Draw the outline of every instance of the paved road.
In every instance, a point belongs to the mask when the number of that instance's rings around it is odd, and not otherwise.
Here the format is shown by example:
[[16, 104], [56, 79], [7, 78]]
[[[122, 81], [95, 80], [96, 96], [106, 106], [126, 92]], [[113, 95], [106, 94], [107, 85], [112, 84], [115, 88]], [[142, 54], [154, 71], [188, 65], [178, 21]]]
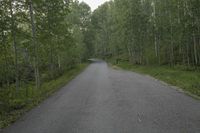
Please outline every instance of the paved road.
[[102, 62], [97, 62], [92, 64], [82, 73], [61, 90], [45, 101], [39, 106], [28, 113], [20, 120], [5, 130], [5, 133], [200, 133], [200, 101], [192, 99], [192, 98], [169, 87], [149, 77], [126, 71], [112, 69], [108, 67], [106, 63]]

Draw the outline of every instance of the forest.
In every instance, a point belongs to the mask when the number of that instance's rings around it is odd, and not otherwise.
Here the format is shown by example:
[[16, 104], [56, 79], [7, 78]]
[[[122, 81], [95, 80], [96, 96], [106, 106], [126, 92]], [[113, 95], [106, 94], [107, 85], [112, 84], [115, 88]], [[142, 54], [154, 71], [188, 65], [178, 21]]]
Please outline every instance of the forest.
[[92, 42], [94, 49], [94, 55], [99, 58], [101, 58], [109, 62], [112, 66], [132, 71], [151, 76], [157, 79], [165, 82], [171, 85], [179, 87], [191, 96], [200, 96], [200, 21], [200, 0], [113, 0], [105, 3], [93, 12], [91, 18], [91, 22]]
[[81, 63], [85, 61], [90, 55], [90, 49], [88, 41], [89, 35], [87, 30], [90, 19], [91, 12], [90, 8], [87, 4], [76, 1], [63, 0], [0, 0], [0, 127], [5, 126], [7, 117], [11, 117], [9, 121], [13, 121], [12, 114], [17, 115], [13, 110], [28, 108], [29, 104], [34, 104], [40, 101], [41, 96], [44, 93], [49, 93], [54, 86], [60, 86], [60, 81], [55, 80], [63, 76], [66, 72], [77, 71]]
[[148, 64], [168, 65], [172, 66], [177, 65], [191, 66], [196, 67], [200, 65], [200, 0], [163, 0], [165, 1], [157, 0], [116, 0], [114, 1], [108, 2], [103, 5], [96, 10], [93, 14], [91, 20], [95, 35], [94, 40], [96, 54], [107, 58], [114, 57], [118, 60], [127, 60], [135, 64]]
[[[0, 116], [10, 115], [10, 112], [19, 108], [23, 108], [33, 100], [38, 98], [38, 91], [41, 93], [47, 93], [42, 87], [45, 83], [54, 81], [66, 73], [76, 68], [81, 64], [86, 62], [90, 58], [101, 58], [107, 60], [113, 59], [116, 64], [120, 62], [128, 62], [131, 64], [143, 65], [176, 66], [182, 66], [195, 71], [199, 70], [200, 62], [200, 0], [114, 0], [107, 2], [92, 12], [90, 8], [86, 3], [75, 0], [0, 0], [0, 112]], [[0, 118], [0, 123], [1, 127], [5, 126], [4, 118]], [[16, 118], [10, 118], [11, 121]]]

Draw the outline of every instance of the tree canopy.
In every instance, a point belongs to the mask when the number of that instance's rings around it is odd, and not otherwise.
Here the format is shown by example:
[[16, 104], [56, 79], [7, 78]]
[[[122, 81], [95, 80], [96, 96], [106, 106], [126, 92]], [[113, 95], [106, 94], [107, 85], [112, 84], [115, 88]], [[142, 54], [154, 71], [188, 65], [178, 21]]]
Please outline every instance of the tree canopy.
[[88, 30], [91, 13], [90, 7], [87, 4], [76, 1], [66, 0], [65, 1], [59, 0], [4, 0], [0, 2], [0, 52], [0, 86], [5, 87], [15, 83], [17, 89], [24, 83], [35, 81], [36, 87], [38, 89], [42, 81], [56, 78], [66, 70], [83, 61], [89, 56], [87, 50], [86, 43], [87, 41], [86, 34]]
[[96, 56], [107, 58], [111, 57], [122, 60], [128, 60], [135, 64], [151, 64], [168, 65], [172, 66], [177, 65], [196, 66], [200, 66], [200, 7], [199, 9], [200, 3], [198, 0], [163, 0], [165, 1], [157, 0], [116, 0], [108, 2], [101, 6], [92, 14], [91, 21], [93, 27], [95, 32], [95, 36], [93, 41], [95, 46]]

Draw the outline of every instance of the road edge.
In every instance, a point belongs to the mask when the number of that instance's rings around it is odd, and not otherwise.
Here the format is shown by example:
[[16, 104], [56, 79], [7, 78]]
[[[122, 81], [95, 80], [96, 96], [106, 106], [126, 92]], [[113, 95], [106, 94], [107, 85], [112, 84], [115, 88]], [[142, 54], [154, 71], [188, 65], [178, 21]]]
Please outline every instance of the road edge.
[[133, 72], [144, 76], [152, 79], [153, 80], [157, 81], [162, 84], [162, 85], [167, 86], [171, 88], [176, 90], [177, 91], [193, 98], [193, 99], [200, 100], [200, 97], [191, 93], [191, 92], [185, 90], [180, 87], [172, 85], [171, 84], [156, 78], [150, 75], [142, 73], [137, 72], [132, 70], [132, 71], [131, 70], [127, 70], [120, 67], [116, 65], [114, 65], [110, 63], [108, 63], [108, 66], [116, 70], [120, 70], [128, 72], [127, 71], [129, 72]]
[[[80, 74], [91, 64], [89, 63], [84, 63], [82, 67], [79, 69], [77, 69], [77, 71], [71, 75], [70, 75], [69, 79], [66, 79], [66, 82], [57, 86], [56, 89], [55, 89], [51, 91], [46, 95], [42, 97], [41, 98], [40, 100], [34, 103], [26, 108], [25, 108], [21, 110], [16, 110], [16, 112], [20, 113], [15, 115], [17, 116], [13, 115], [14, 116], [10, 115], [8, 118], [7, 116], [6, 123], [5, 125], [0, 127], [0, 133], [6, 128], [10, 126], [21, 118], [29, 112], [40, 105], [43, 102], [47, 99], [54, 95], [54, 94], [60, 90], [65, 86], [68, 84]], [[11, 121], [10, 118], [10, 117], [13, 117]], [[62, 78], [61, 76], [60, 78]]]

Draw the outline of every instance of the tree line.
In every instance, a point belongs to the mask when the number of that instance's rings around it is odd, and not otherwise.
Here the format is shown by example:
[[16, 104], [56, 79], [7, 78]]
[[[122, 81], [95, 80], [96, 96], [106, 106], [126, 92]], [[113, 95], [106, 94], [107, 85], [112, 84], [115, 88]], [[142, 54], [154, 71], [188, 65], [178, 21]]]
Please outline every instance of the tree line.
[[91, 24], [93, 35], [92, 39], [95, 49], [95, 55], [104, 58], [114, 58], [117, 62], [120, 60], [130, 61], [131, 63], [138, 64], [149, 64], [168, 65], [172, 66], [179, 65], [198, 67], [200, 64], [200, 1], [198, 0], [127, 0], [116, 0], [105, 3], [93, 12], [91, 19]]
[[90, 20], [91, 12], [90, 7], [84, 3], [80, 3], [76, 0], [1, 0], [0, 3], [0, 89], [15, 88], [16, 92], [25, 85], [34, 85], [38, 90], [43, 82], [55, 79], [60, 76], [66, 71], [87, 59], [90, 53], [88, 51], [87, 36], [89, 35], [88, 30], [88, 25]]
[[200, 63], [200, 0], [135, 0], [116, 0], [107, 2], [101, 6], [92, 13], [89, 6], [85, 3], [81, 3], [76, 0], [0, 0], [0, 86], [1, 90], [7, 88], [15, 88], [16, 92], [27, 85], [34, 85], [38, 90], [43, 82], [53, 80], [60, 76], [66, 71], [72, 68], [78, 64], [93, 56], [104, 58], [111, 58], [117, 61], [128, 61], [134, 64], [147, 64], [168, 65], [172, 66], [179, 65], [198, 67]]

